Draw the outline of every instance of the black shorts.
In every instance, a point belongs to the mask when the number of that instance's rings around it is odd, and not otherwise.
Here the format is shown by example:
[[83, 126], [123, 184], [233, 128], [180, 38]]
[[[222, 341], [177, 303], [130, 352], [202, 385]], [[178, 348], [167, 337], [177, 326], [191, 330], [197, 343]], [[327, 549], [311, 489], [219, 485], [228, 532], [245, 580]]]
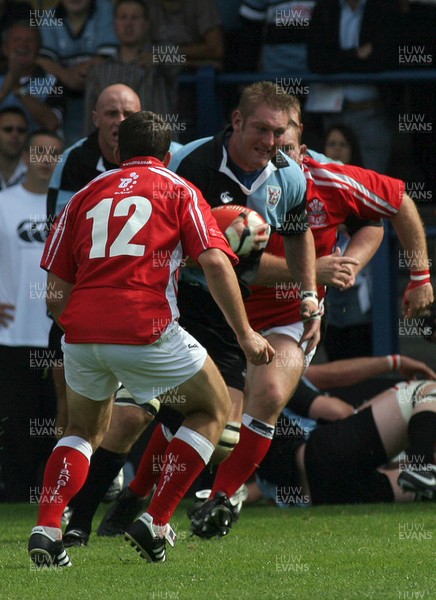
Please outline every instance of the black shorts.
[[305, 456], [305, 466], [313, 504], [331, 504], [385, 502], [393, 502], [393, 492], [387, 477], [376, 470], [388, 460], [372, 414], [372, 409], [369, 407], [356, 415], [325, 425], [319, 426], [311, 435], [306, 445]]
[[242, 391], [244, 387], [246, 364], [245, 355], [240, 347], [232, 330], [227, 323], [221, 311], [209, 292], [196, 285], [184, 282], [179, 282], [178, 301], [180, 316], [179, 323], [204, 346], [208, 353], [219, 369], [227, 385]]
[[57, 360], [63, 360], [63, 352], [61, 346], [61, 339], [64, 334], [63, 330], [53, 321], [53, 323], [50, 330], [49, 335], [48, 345], [53, 357]]

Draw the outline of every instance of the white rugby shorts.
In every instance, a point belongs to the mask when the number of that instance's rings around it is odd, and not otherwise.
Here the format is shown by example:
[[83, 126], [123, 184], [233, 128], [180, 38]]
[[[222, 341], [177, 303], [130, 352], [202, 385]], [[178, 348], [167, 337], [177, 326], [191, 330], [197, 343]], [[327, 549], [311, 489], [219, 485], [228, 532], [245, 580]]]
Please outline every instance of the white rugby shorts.
[[188, 380], [201, 370], [208, 354], [203, 346], [177, 323], [173, 323], [157, 341], [149, 345], [97, 344], [68, 344], [62, 337], [62, 347], [64, 355], [65, 378], [70, 388], [79, 394], [96, 401], [101, 401], [110, 397], [122, 384], [138, 404], [143, 404]]
[[[298, 321], [298, 322], [287, 325], [277, 326], [266, 329], [261, 331], [261, 333], [265, 338], [272, 334], [278, 334], [290, 337], [298, 344], [304, 332], [304, 325], [302, 321]], [[309, 354], [304, 356], [304, 366], [307, 368], [314, 356], [317, 348], [314, 348]], [[302, 349], [304, 352], [307, 346], [308, 342], [304, 342], [302, 345]]]

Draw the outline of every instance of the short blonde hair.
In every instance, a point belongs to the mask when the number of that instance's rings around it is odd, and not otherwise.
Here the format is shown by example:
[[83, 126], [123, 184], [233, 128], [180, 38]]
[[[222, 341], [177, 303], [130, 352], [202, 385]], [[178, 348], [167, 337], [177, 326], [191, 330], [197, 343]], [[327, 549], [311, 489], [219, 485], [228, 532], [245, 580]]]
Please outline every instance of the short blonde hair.
[[291, 109], [296, 109], [301, 115], [301, 107], [298, 98], [287, 93], [285, 89], [275, 83], [267, 81], [257, 82], [246, 87], [242, 92], [237, 109], [239, 110], [244, 120], [254, 112], [258, 106], [264, 104], [273, 109], [285, 112], [290, 114]]

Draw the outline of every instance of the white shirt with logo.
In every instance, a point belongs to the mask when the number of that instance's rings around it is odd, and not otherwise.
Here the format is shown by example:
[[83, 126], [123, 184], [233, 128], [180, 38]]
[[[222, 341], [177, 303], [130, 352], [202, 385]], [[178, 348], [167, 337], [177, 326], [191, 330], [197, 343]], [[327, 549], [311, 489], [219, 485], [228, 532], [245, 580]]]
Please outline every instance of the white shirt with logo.
[[24, 189], [22, 185], [18, 184], [0, 192], [0, 304], [11, 304], [15, 306], [13, 321], [6, 327], [0, 325], [0, 345], [13, 346], [25, 346], [48, 347], [48, 336], [52, 321], [47, 315], [46, 301], [47, 287], [47, 274], [39, 267], [47, 235], [46, 226], [46, 194], [35, 194]]

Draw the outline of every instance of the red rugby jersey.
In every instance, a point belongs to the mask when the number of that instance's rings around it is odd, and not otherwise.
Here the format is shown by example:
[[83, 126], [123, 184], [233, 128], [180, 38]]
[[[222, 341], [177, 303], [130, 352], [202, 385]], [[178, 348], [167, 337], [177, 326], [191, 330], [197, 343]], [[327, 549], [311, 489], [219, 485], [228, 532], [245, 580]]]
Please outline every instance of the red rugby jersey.
[[[373, 171], [350, 165], [342, 165], [335, 163], [319, 163], [307, 155], [302, 163], [307, 185], [307, 205], [308, 221], [314, 236], [317, 257], [328, 255], [334, 250], [337, 238], [338, 226], [346, 221], [347, 217], [353, 215], [366, 220], [378, 220], [382, 218], [392, 218], [399, 211], [405, 190], [405, 185], [403, 181], [379, 174]], [[275, 326], [291, 324], [300, 320], [300, 302], [297, 297], [297, 291], [289, 284], [278, 282], [275, 287], [253, 286], [253, 293], [246, 301], [246, 309], [252, 327], [258, 331]], [[282, 236], [273, 234], [265, 251], [278, 256], [285, 256]], [[320, 300], [325, 294], [324, 286], [318, 286], [318, 293]]]
[[66, 331], [66, 342], [73, 343], [149, 344], [154, 342], [179, 315], [176, 301], [178, 269], [187, 255], [196, 260], [202, 251], [212, 248], [221, 249], [235, 265], [238, 260], [217, 225], [208, 205], [199, 190], [181, 177], [166, 169], [158, 159], [151, 157], [139, 157], [124, 162], [119, 169], [107, 172], [93, 180], [73, 197], [59, 216], [46, 244], [41, 266], [74, 285], [67, 307], [59, 320]]

